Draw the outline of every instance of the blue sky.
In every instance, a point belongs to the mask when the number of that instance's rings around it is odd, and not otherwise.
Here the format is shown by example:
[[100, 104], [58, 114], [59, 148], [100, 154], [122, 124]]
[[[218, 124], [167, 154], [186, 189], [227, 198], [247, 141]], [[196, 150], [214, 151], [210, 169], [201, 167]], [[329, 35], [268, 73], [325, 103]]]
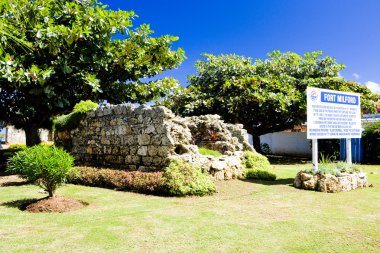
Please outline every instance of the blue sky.
[[315, 51], [322, 50], [324, 54], [336, 58], [338, 62], [348, 66], [341, 74], [344, 78], [357, 81], [368, 86], [380, 94], [380, 27], [380, 0], [242, 0], [229, 1], [219, 0], [194, 0], [190, 1], [148, 0], [133, 0], [123, 1], [108, 0], [103, 2], [113, 9], [133, 10], [139, 15], [134, 24], [149, 23], [157, 35], [169, 34], [179, 36], [180, 40], [174, 44], [174, 48], [181, 47], [185, 50], [188, 59], [184, 61], [179, 68], [165, 73], [180, 80], [182, 86], [186, 86], [186, 76], [195, 73], [194, 62], [202, 58], [201, 54], [205, 52], [214, 54], [233, 53], [254, 58], [266, 58], [267, 53], [274, 50], [291, 51], [302, 54], [308, 51]]

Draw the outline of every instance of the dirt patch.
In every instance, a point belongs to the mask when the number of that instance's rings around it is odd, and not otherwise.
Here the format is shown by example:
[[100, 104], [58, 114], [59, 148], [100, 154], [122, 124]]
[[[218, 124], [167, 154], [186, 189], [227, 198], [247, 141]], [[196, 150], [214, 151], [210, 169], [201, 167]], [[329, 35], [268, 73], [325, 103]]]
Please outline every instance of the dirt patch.
[[25, 210], [29, 212], [37, 213], [44, 212], [65, 212], [77, 210], [89, 204], [72, 199], [59, 196], [55, 196], [57, 197], [49, 198], [44, 198], [37, 201], [26, 206]]
[[11, 186], [16, 186], [26, 184], [27, 182], [26, 180], [16, 175], [0, 175], [0, 187]]

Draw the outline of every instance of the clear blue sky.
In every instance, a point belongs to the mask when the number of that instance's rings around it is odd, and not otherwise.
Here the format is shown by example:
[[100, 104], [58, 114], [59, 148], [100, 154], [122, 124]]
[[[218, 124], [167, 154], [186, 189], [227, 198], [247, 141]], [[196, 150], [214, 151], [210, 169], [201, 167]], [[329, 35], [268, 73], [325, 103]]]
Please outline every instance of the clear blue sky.
[[179, 36], [180, 40], [174, 44], [174, 48], [181, 47], [185, 50], [188, 59], [176, 70], [166, 72], [165, 75], [169, 75], [179, 79], [182, 85], [186, 87], [186, 76], [195, 73], [194, 63], [198, 59], [202, 59], [201, 54], [205, 52], [214, 54], [233, 53], [254, 58], [266, 58], [266, 54], [274, 50], [291, 51], [302, 54], [308, 51], [322, 50], [324, 54], [336, 58], [338, 62], [348, 66], [341, 74], [344, 78], [357, 81], [364, 85], [368, 84], [380, 93], [380, 57], [380, 0], [236, 0], [232, 1], [218, 0], [194, 0], [190, 1], [158, 0], [104, 0], [103, 3], [109, 5], [113, 9], [133, 10], [139, 15], [134, 24], [149, 23], [157, 35], [169, 34]]

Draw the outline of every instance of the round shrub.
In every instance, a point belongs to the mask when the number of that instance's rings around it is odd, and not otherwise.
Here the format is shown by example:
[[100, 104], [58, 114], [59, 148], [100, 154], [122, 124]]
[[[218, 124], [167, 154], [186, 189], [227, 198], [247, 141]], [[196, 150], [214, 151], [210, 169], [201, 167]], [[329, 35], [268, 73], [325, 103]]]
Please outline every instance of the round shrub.
[[85, 100], [87, 101], [81, 101], [74, 106], [73, 112], [76, 112], [85, 113], [93, 109], [96, 109], [98, 106], [98, 104], [90, 100]]
[[256, 152], [246, 151], [243, 158], [242, 165], [243, 165], [245, 169], [244, 173], [246, 178], [253, 179], [258, 179], [272, 181], [276, 179], [276, 175], [273, 171], [273, 169], [268, 160], [266, 157]]
[[180, 196], [191, 195], [198, 195], [200, 196], [213, 193], [216, 189], [214, 183], [211, 178], [207, 175], [202, 173], [201, 169], [183, 161], [174, 159], [170, 162], [169, 166], [165, 170], [163, 176], [165, 186], [169, 194], [174, 195]]
[[66, 179], [73, 165], [74, 159], [70, 154], [59, 148], [52, 146], [53, 147], [41, 146], [34, 146], [18, 152], [12, 157], [9, 160], [7, 171], [14, 174], [19, 174], [24, 178], [38, 185], [44, 189], [49, 193], [49, 197], [53, 197], [56, 190], [59, 186], [66, 182]]

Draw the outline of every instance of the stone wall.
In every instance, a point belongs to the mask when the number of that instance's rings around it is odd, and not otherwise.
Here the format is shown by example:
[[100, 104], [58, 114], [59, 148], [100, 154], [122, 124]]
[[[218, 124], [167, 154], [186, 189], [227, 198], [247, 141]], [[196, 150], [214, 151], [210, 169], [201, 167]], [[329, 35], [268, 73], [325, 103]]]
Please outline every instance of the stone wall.
[[[77, 128], [69, 132], [59, 132], [55, 134], [55, 143], [59, 146], [63, 146], [73, 154], [78, 164], [83, 165], [124, 168], [130, 170], [150, 171], [161, 170], [169, 163], [170, 159], [179, 158], [200, 166], [212, 174], [220, 173], [216, 176], [220, 179], [236, 177], [242, 173], [242, 168], [240, 164], [240, 159], [243, 149], [254, 150], [248, 143], [246, 130], [240, 125], [226, 124], [216, 115], [183, 118], [177, 117], [168, 109], [164, 107], [155, 107], [141, 106], [137, 108], [129, 104], [102, 106], [88, 113]], [[225, 156], [218, 158], [199, 155], [197, 145], [209, 147], [223, 152]]]

